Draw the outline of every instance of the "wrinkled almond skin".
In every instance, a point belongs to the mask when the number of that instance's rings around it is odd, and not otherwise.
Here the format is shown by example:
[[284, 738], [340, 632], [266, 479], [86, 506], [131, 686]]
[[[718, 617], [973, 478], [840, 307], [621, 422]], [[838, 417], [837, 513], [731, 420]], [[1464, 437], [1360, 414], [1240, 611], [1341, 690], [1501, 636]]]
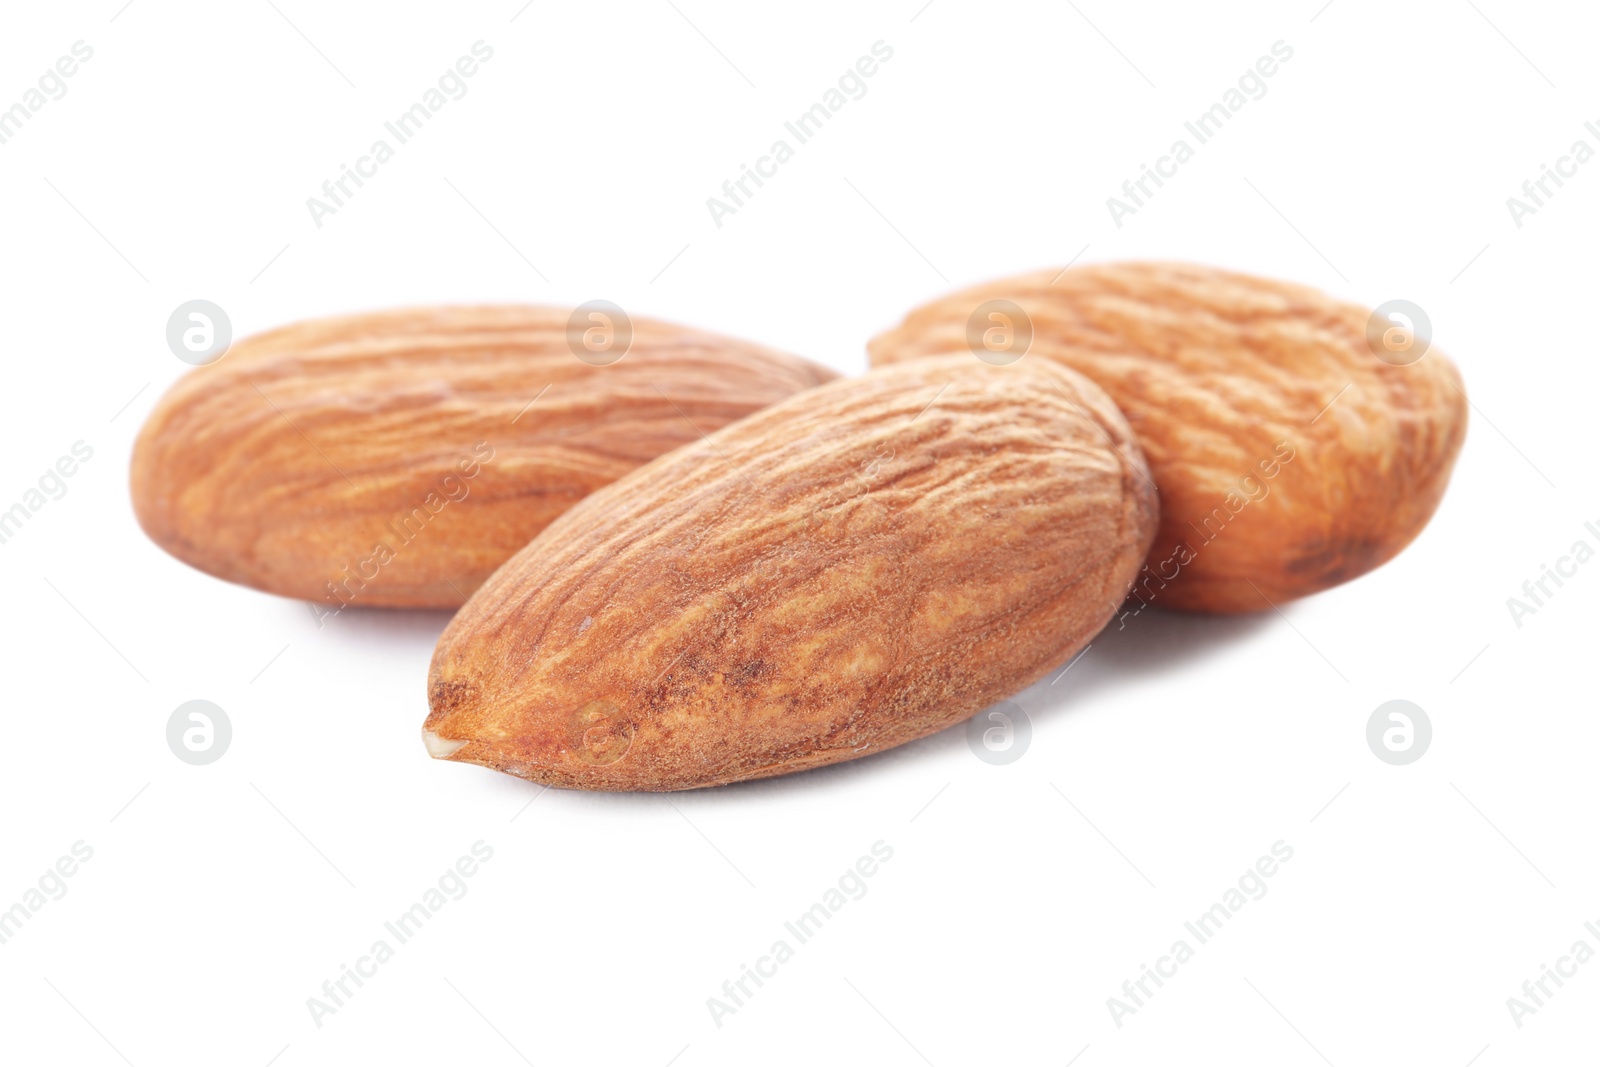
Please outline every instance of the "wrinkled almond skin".
[[491, 578], [446, 628], [434, 655], [424, 738], [433, 756], [483, 765], [553, 786], [603, 790], [678, 790], [778, 775], [868, 755], [940, 730], [1029, 685], [1091, 640], [1121, 603], [1155, 532], [1157, 497], [1136, 443], [1112, 402], [1088, 380], [1054, 364], [996, 369], [962, 356], [897, 365], [801, 394], [643, 467], [577, 504]]
[[1010, 300], [1031, 319], [1032, 343], [1022, 361], [1051, 360], [1076, 369], [1103, 387], [1123, 411], [1143, 448], [1161, 495], [1162, 524], [1134, 593], [1143, 603], [1189, 611], [1224, 613], [1256, 611], [1351, 580], [1392, 558], [1423, 529], [1442, 497], [1465, 433], [1467, 405], [1457, 368], [1435, 348], [1405, 367], [1378, 359], [1368, 341], [1369, 311], [1307, 288], [1199, 266], [1163, 263], [1110, 263], [1002, 280], [951, 295], [911, 312], [902, 325], [875, 338], [868, 347], [874, 366], [951, 351], [978, 351], [969, 341], [969, 316], [989, 299]]
[[499, 566], [573, 503], [650, 460], [779, 400], [837, 376], [819, 365], [754, 345], [666, 323], [635, 319], [631, 346], [619, 362], [592, 366], [567, 347], [568, 311], [521, 306], [414, 309], [312, 321], [254, 336], [178, 381], [150, 414], [133, 450], [131, 485], [135, 511], [148, 536], [174, 556], [217, 577], [338, 610], [343, 606], [450, 608], [458, 606]]

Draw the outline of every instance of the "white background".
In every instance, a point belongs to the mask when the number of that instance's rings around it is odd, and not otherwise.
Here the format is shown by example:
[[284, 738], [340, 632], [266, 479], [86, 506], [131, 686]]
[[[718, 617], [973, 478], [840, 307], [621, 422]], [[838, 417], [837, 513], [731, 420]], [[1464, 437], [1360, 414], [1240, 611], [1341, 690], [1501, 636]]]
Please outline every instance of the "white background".
[[[5, 374], [0, 507], [10, 507], [79, 439], [95, 454], [0, 552], [6, 610], [0, 909], [12, 905], [80, 839], [94, 855], [0, 952], [0, 1060], [83, 1064], [592, 1063], [1269, 1064], [1556, 1064], [1594, 1053], [1600, 962], [1589, 963], [1518, 1029], [1505, 1002], [1600, 922], [1594, 664], [1600, 562], [1589, 563], [1519, 629], [1505, 602], [1600, 521], [1593, 458], [1598, 160], [1516, 227], [1505, 202], [1600, 119], [1594, 14], [1580, 5], [1350, 0], [1226, 4], [841, 3], [415, 4], [101, 2], [7, 7], [0, 32], [0, 106], [10, 106], [78, 39], [95, 55], [0, 152]], [[668, 797], [547, 792], [479, 768], [430, 762], [418, 738], [429, 654], [446, 615], [350, 611], [318, 629], [305, 606], [210, 579], [159, 552], [135, 526], [125, 488], [130, 441], [162, 390], [185, 370], [163, 341], [168, 313], [197, 296], [225, 307], [239, 336], [312, 315], [421, 303], [611, 299], [631, 311], [728, 331], [858, 372], [867, 337], [948, 288], [1083, 257], [1192, 259], [1300, 281], [1364, 303], [1412, 299], [1463, 371], [1475, 409], [1453, 482], [1433, 523], [1398, 559], [1365, 578], [1259, 618], [1211, 619], [1148, 613], [1099, 638], [1067, 676], [1019, 695], [1034, 731], [1023, 759], [1000, 768], [975, 759], [960, 728], [861, 762], [767, 783]], [[320, 230], [304, 204], [480, 38], [495, 50], [468, 87]], [[1294, 58], [1148, 205], [1116, 227], [1105, 202], [1281, 39]], [[895, 51], [856, 99], [720, 229], [704, 204], [881, 39]], [[468, 889], [318, 1028], [307, 1002], [480, 839], [495, 850]], [[1254, 900], [1119, 1029], [1106, 1005], [1279, 839], [1295, 852]], [[738, 1012], [715, 1025], [706, 1004], [880, 839], [894, 858]], [[235, 738], [217, 764], [185, 766], [165, 746], [167, 716], [194, 697], [226, 708]], [[1372, 709], [1401, 697], [1432, 717], [1433, 747], [1406, 768], [1375, 759], [1363, 736]]]

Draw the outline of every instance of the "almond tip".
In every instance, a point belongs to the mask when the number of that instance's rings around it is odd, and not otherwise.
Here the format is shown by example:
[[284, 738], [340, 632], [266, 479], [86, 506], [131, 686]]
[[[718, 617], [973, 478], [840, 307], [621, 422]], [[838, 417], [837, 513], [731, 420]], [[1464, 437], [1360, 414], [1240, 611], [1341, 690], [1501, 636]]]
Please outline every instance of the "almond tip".
[[462, 747], [466, 744], [467, 740], [444, 738], [425, 728], [421, 731], [423, 742], [431, 758], [438, 759], [449, 759]]

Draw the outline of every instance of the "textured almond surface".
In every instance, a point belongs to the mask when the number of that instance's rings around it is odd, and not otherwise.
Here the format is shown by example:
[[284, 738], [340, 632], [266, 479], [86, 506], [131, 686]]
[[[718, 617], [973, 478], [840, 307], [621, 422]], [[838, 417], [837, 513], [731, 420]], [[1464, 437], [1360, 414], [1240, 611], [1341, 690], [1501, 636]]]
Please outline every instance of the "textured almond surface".
[[869, 348], [875, 366], [942, 352], [969, 351], [968, 318], [986, 300], [1009, 299], [1031, 319], [1032, 343], [1021, 363], [1047, 359], [1072, 367], [1102, 386], [1122, 409], [1141, 444], [1161, 494], [1162, 524], [1135, 592], [1146, 603], [1192, 611], [1251, 612], [1349, 580], [1389, 560], [1419, 533], [1439, 503], [1464, 436], [1467, 406], [1458, 371], [1436, 348], [1404, 367], [1376, 358], [1367, 338], [1369, 311], [1307, 288], [1198, 266], [1157, 263], [1112, 263], [1008, 279], [960, 292], [913, 311], [902, 325], [874, 339]]
[[134, 446], [131, 493], [138, 518], [150, 537], [176, 557], [218, 577], [337, 609], [343, 606], [458, 607], [491, 572], [572, 504], [651, 459], [835, 375], [817, 364], [745, 343], [666, 323], [635, 319], [631, 347], [619, 361], [600, 367], [581, 361], [568, 346], [566, 310], [505, 306], [404, 310], [302, 323], [244, 340], [218, 362], [184, 376], [155, 407]]
[[1025, 368], [995, 368], [963, 356], [903, 364], [803, 393], [641, 468], [575, 506], [492, 577], [446, 628], [433, 659], [425, 737], [430, 753], [559, 786], [611, 790], [674, 790], [781, 774], [879, 752], [956, 723], [1036, 680], [1089, 641], [1121, 603], [1156, 528], [1156, 493], [1126, 423], [1102, 391], [1071, 371], [1044, 362]]

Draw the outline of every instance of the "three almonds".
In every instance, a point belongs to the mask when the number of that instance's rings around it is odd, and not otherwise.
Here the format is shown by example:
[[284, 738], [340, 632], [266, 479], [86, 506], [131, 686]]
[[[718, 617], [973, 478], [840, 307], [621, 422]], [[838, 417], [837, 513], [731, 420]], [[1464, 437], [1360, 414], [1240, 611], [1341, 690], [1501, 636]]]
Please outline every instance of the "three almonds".
[[1351, 579], [1390, 559], [1421, 531], [1440, 500], [1464, 435], [1466, 402], [1455, 366], [1419, 337], [1388, 353], [1368, 311], [1305, 288], [1189, 265], [1125, 263], [1040, 273], [955, 293], [916, 310], [868, 346], [874, 370], [851, 380], [795, 356], [665, 323], [635, 320], [625, 358], [603, 364], [573, 357], [567, 313], [528, 307], [448, 308], [322, 320], [259, 335], [179, 381], [154, 410], [135, 445], [131, 490], [140, 524], [169, 553], [215, 576], [313, 602], [320, 614], [354, 606], [459, 608], [433, 655], [424, 739], [431, 754], [573, 789], [674, 790], [766, 777], [865, 756], [940, 730], [1027, 686], [1085, 646], [1126, 601], [1197, 612], [1256, 612]]

